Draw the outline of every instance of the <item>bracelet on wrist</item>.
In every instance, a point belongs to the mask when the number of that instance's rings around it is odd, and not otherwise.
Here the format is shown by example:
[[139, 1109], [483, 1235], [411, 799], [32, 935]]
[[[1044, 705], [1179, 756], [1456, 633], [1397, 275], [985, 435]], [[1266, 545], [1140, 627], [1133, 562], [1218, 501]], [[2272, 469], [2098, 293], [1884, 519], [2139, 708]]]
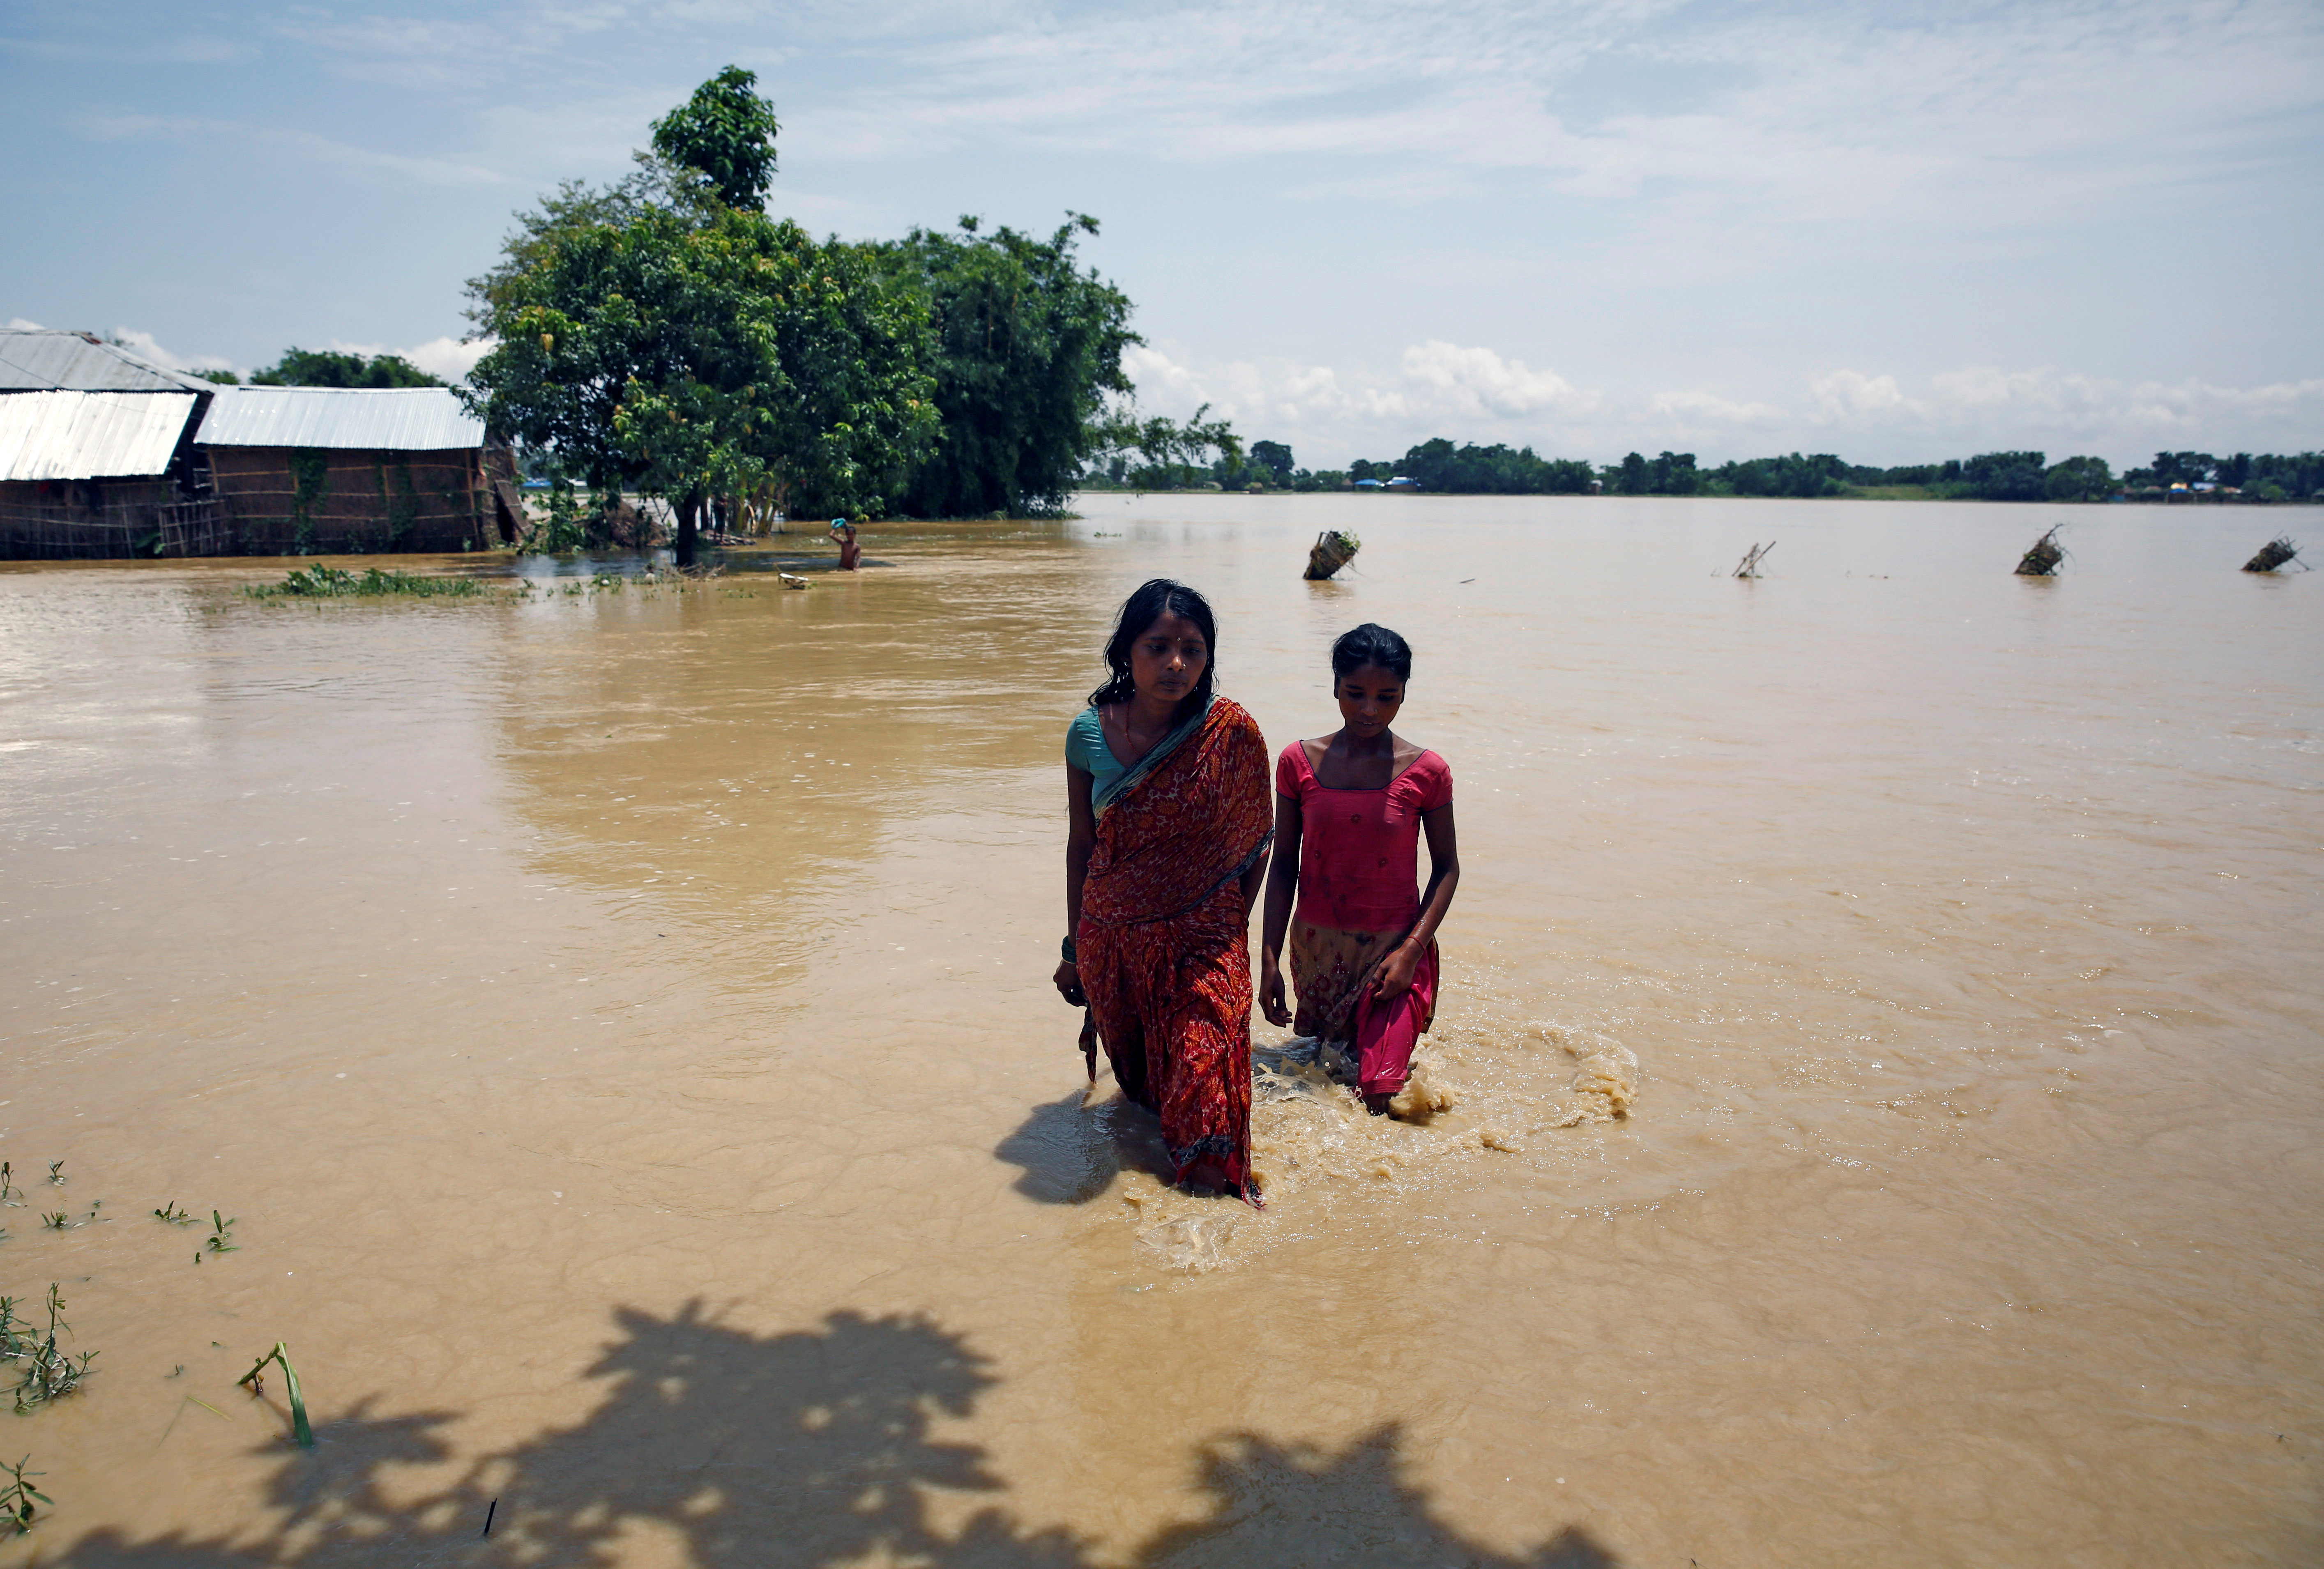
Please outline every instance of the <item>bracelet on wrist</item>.
[[1074, 936], [1067, 935], [1062, 940], [1061, 948], [1063, 960], [1067, 963], [1077, 963], [1076, 945]]

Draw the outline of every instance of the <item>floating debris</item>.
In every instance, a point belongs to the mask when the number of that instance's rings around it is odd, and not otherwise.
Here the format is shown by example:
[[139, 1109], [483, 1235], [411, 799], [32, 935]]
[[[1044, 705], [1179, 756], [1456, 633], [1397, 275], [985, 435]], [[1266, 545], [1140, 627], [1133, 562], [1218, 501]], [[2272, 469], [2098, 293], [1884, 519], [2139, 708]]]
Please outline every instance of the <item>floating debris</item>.
[[1736, 578], [1757, 578], [1761, 576], [1759, 568], [1766, 554], [1773, 549], [1775, 541], [1771, 540], [1764, 546], [1755, 543], [1743, 558], [1733, 574]]
[[[2279, 536], [2267, 544], [2243, 567], [2242, 570], [2248, 573], [2272, 573], [2294, 561], [2300, 548], [2286, 536]], [[2302, 569], [2306, 570], [2306, 563], [2301, 563]]]
[[1357, 536], [1349, 531], [1327, 530], [1320, 533], [1311, 550], [1304, 578], [1313, 581], [1328, 580], [1354, 557], [1361, 547]]
[[802, 590], [809, 588], [812, 585], [811, 579], [803, 576], [779, 571], [777, 575], [783, 586], [788, 589], [796, 589]]
[[2064, 558], [2065, 552], [2056, 540], [2059, 525], [2054, 525], [2036, 540], [2026, 551], [2015, 569], [2015, 574], [2020, 576], [2046, 577], [2054, 575]]

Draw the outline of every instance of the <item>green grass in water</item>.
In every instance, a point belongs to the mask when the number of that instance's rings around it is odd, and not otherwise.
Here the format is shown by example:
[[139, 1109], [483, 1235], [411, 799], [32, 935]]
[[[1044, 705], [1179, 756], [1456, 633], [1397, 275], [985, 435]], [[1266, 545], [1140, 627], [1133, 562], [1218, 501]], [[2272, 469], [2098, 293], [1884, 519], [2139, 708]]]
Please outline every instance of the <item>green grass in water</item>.
[[346, 569], [318, 566], [309, 568], [290, 570], [280, 585], [249, 586], [244, 591], [254, 598], [297, 597], [300, 598], [402, 596], [465, 598], [488, 595], [493, 591], [473, 578], [426, 577], [372, 568], [359, 575]]

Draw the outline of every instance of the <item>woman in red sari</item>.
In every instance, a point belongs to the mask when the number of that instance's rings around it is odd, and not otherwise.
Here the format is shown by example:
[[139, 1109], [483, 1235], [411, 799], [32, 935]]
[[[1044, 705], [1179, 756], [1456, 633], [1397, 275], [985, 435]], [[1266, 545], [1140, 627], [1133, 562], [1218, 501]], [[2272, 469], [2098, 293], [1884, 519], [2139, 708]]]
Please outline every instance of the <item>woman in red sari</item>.
[[1256, 724], [1239, 705], [1213, 694], [1214, 616], [1199, 593], [1167, 579], [1144, 584], [1124, 605], [1104, 655], [1111, 675], [1068, 731], [1067, 937], [1055, 982], [1069, 1003], [1086, 1007], [1084, 1042], [1094, 1075], [1094, 1041], [1102, 1041], [1123, 1095], [1157, 1115], [1176, 1182], [1215, 1187], [1260, 1204], [1250, 1166], [1251, 980], [1247, 932], [1272, 835], [1266, 744]]

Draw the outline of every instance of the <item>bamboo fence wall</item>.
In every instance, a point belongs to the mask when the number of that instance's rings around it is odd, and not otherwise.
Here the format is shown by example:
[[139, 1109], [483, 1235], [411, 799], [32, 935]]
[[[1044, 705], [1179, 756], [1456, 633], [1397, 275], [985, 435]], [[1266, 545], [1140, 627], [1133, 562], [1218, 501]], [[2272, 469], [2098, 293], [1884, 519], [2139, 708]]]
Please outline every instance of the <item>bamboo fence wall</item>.
[[188, 504], [200, 510], [205, 503], [181, 503], [174, 485], [164, 477], [147, 478], [0, 483], [0, 559], [123, 559], [152, 555], [172, 536], [181, 540], [205, 531], [182, 512]]
[[255, 448], [208, 448], [215, 492], [232, 525], [236, 553], [256, 555], [448, 551], [489, 549], [501, 541], [482, 452], [467, 449], [418, 452]]

